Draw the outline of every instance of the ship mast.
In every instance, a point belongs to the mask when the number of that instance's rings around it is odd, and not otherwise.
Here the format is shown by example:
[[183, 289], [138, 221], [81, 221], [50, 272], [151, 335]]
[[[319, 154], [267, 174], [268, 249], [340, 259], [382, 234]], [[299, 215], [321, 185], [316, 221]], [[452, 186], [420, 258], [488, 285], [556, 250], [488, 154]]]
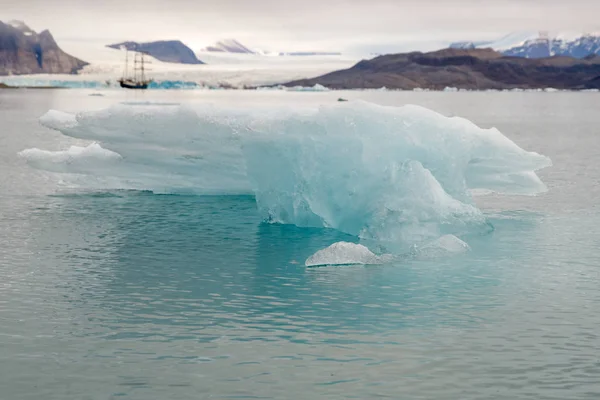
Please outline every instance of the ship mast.
[[126, 47], [126, 60], [124, 68], [123, 79], [127, 79], [128, 69], [128, 50]]
[[138, 66], [137, 68], [138, 60], [138, 52], [136, 51], [134, 55], [134, 72], [133, 81], [136, 82], [137, 82], [137, 76]]

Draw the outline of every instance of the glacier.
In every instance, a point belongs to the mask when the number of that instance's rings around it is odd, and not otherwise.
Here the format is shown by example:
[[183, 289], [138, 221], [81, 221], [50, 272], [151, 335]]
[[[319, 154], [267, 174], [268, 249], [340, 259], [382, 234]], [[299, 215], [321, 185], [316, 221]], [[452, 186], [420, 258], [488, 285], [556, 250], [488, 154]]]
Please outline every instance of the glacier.
[[65, 135], [91, 142], [88, 146], [55, 151], [28, 149], [19, 153], [32, 167], [63, 174], [62, 179], [84, 187], [127, 188], [166, 193], [225, 194], [250, 194], [255, 195], [258, 211], [265, 222], [331, 228], [368, 240], [398, 244], [403, 249], [448, 235], [489, 232], [493, 228], [473, 201], [473, 191], [488, 191], [511, 194], [534, 195], [548, 190], [535, 171], [552, 165], [550, 159], [537, 153], [524, 150], [496, 129], [482, 129], [466, 119], [446, 116], [419, 106], [387, 107], [361, 101], [353, 101], [317, 106], [284, 107], [191, 105], [139, 103], [119, 104], [103, 110], [71, 114], [52, 110], [39, 119], [42, 124]]
[[[36, 87], [50, 87], [76, 89], [97, 89], [118, 88], [117, 81], [96, 80], [52, 79], [41, 79], [33, 77], [9, 76], [0, 78], [0, 82], [10, 86], [35, 88]], [[209, 88], [193, 81], [173, 80], [157, 80], [152, 82], [148, 85], [148, 89], [155, 90], [173, 90], [171, 89], [181, 90], [202, 89]]]

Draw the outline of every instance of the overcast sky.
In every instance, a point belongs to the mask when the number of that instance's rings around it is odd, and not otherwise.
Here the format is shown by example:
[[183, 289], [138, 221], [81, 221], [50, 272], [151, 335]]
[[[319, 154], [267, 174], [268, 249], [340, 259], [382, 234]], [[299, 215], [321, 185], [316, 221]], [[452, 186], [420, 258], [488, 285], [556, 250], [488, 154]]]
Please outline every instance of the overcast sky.
[[108, 41], [135, 40], [180, 39], [196, 50], [222, 38], [236, 38], [248, 46], [273, 50], [349, 50], [369, 47], [376, 48], [413, 43], [417, 46], [446, 41], [488, 39], [514, 31], [574, 31], [581, 32], [600, 31], [600, 0], [354, 0], [125, 0], [0, 0], [0, 20], [21, 19], [35, 30], [50, 29], [58, 41], [78, 39]]

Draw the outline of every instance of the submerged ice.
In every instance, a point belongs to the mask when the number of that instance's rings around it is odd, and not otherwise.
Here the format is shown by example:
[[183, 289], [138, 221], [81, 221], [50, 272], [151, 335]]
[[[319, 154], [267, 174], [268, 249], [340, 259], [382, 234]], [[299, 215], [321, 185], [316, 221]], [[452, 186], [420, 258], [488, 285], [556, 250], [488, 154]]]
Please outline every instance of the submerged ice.
[[121, 188], [144, 189], [165, 192], [185, 191], [201, 194], [254, 194], [262, 217], [271, 222], [332, 228], [367, 239], [406, 245], [430, 241], [444, 235], [454, 235], [491, 229], [482, 212], [475, 207], [470, 193], [475, 189], [515, 194], [535, 194], [547, 190], [534, 171], [550, 165], [549, 158], [536, 153], [525, 151], [495, 129], [481, 129], [464, 118], [449, 118], [419, 106], [385, 107], [358, 101], [292, 110], [287, 108], [261, 109], [254, 107], [227, 109], [210, 106], [191, 107], [176, 105], [122, 104], [100, 111], [72, 114], [51, 111], [41, 118], [42, 124], [72, 137], [92, 141], [87, 149], [75, 148], [58, 152], [30, 149], [19, 153], [34, 167], [55, 172], [68, 173], [79, 183], [108, 182]]
[[421, 246], [415, 246], [411, 253], [412, 256], [419, 259], [424, 259], [446, 257], [456, 255], [470, 251], [470, 246], [459, 238], [453, 235], [445, 235]]

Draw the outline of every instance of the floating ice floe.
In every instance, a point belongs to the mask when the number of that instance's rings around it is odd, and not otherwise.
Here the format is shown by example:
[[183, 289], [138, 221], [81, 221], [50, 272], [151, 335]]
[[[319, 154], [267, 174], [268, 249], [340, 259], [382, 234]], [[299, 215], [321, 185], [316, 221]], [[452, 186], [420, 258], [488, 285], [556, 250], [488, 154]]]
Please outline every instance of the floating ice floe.
[[[141, 103], [137, 104], [120, 104], [104, 110], [72, 114], [51, 110], [39, 120], [42, 124], [72, 137], [95, 142], [88, 153], [74, 149], [54, 151], [27, 150], [20, 153], [32, 167], [73, 174], [74, 183], [84, 187], [97, 180], [119, 181], [119, 188], [141, 189], [172, 193], [181, 192], [203, 194], [254, 194], [260, 214], [265, 221], [308, 227], [328, 227], [365, 239], [409, 245], [433, 240], [447, 234], [458, 235], [473, 232], [489, 232], [491, 228], [484, 215], [474, 204], [471, 193], [477, 190], [530, 195], [544, 192], [547, 188], [534, 172], [552, 164], [547, 157], [521, 148], [496, 129], [482, 129], [464, 118], [449, 118], [420, 106], [385, 107], [361, 101], [335, 102], [317, 107], [276, 108], [195, 106]], [[103, 148], [110, 157], [95, 156]], [[117, 163], [111, 154], [121, 157]]]
[[331, 91], [328, 88], [320, 84], [315, 84], [314, 86], [310, 87], [296, 86], [287, 88], [286, 90], [288, 91], [303, 92], [322, 92]]
[[305, 265], [309, 267], [322, 266], [351, 265], [360, 265], [381, 264], [387, 262], [391, 259], [390, 255], [377, 256], [366, 247], [364, 245], [347, 242], [337, 242], [326, 248], [318, 251], [306, 260]]
[[376, 255], [364, 245], [345, 242], [337, 242], [326, 248], [318, 251], [307, 259], [305, 263], [306, 267], [323, 266], [366, 265], [371, 265], [384, 264], [394, 262], [405, 262], [412, 259], [439, 259], [451, 257], [466, 253], [471, 250], [469, 245], [454, 235], [443, 235], [443, 236], [419, 246], [415, 245], [409, 253], [394, 255], [390, 254]]

